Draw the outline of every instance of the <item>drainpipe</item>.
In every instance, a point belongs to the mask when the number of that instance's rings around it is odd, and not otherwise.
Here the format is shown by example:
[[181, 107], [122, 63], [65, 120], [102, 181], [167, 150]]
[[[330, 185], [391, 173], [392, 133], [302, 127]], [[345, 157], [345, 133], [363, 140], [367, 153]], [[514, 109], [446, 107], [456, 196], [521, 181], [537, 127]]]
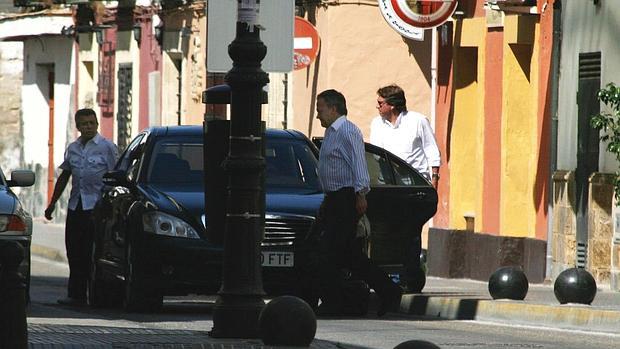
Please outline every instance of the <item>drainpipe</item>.
[[430, 117], [430, 121], [434, 131], [435, 129], [436, 107], [437, 83], [437, 78], [438, 64], [437, 60], [438, 40], [438, 36], [437, 27], [431, 29], [432, 34], [431, 61], [431, 94]]
[[546, 278], [549, 279], [553, 277], [553, 257], [552, 253], [553, 249], [553, 210], [554, 206], [553, 197], [553, 175], [557, 168], [557, 150], [558, 128], [558, 104], [561, 50], [562, 30], [561, 18], [562, 4], [562, 0], [556, 0], [553, 5], [553, 38], [551, 60], [551, 108], [550, 112], [551, 116], [550, 163], [550, 173], [548, 191], [548, 211], [546, 268]]

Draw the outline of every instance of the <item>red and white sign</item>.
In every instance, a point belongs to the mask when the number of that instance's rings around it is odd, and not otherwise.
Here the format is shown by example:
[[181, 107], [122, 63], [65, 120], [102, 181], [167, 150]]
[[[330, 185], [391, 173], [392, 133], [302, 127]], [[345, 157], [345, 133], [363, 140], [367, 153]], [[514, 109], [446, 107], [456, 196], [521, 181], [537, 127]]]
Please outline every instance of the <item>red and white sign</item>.
[[458, 4], [458, 0], [379, 0], [379, 8], [384, 18], [390, 26], [402, 35], [409, 38], [415, 39], [419, 39], [420, 29], [432, 28], [440, 25], [447, 21], [453, 14]]
[[312, 24], [303, 18], [296, 16], [294, 23], [293, 64], [293, 69], [296, 70], [306, 68], [315, 60], [320, 48], [320, 40], [318, 32]]

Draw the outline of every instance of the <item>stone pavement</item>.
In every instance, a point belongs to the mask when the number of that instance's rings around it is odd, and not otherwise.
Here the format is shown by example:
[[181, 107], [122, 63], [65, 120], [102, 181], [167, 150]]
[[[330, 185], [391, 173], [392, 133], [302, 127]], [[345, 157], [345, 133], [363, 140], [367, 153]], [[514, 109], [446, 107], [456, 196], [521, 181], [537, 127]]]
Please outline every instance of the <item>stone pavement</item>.
[[[616, 333], [620, 322], [620, 293], [600, 287], [591, 306], [572, 304], [562, 305], [555, 299], [552, 283], [544, 284], [530, 284], [528, 293], [524, 301], [494, 300], [489, 295], [486, 282], [462, 279], [449, 279], [429, 277], [422, 294], [404, 294], [400, 307], [400, 314], [430, 318], [457, 320], [474, 320], [544, 327], [575, 329], [591, 331]], [[64, 225], [45, 222], [43, 219], [35, 219], [34, 225], [32, 253], [41, 256], [58, 261], [66, 261], [64, 245]], [[222, 347], [257, 348], [262, 346], [261, 341], [248, 341], [232, 343], [228, 341], [215, 341], [205, 333], [193, 333], [189, 337], [178, 331], [155, 337], [149, 336], [146, 330], [141, 329], [148, 338], [168, 338], [157, 340], [156, 348], [218, 348]], [[46, 326], [33, 326], [31, 330], [31, 345], [36, 347], [38, 336], [46, 333]], [[315, 340], [312, 347], [321, 348], [335, 347], [332, 343]], [[178, 335], [186, 339], [175, 346], [167, 343]], [[126, 348], [142, 348], [137, 344], [125, 343], [111, 347]], [[77, 326], [69, 330], [79, 332], [94, 330]], [[98, 335], [94, 334], [87, 336], [89, 341], [95, 341]], [[98, 345], [96, 341], [84, 344]], [[95, 331], [106, 331], [105, 327]], [[123, 331], [107, 329], [107, 331]]]

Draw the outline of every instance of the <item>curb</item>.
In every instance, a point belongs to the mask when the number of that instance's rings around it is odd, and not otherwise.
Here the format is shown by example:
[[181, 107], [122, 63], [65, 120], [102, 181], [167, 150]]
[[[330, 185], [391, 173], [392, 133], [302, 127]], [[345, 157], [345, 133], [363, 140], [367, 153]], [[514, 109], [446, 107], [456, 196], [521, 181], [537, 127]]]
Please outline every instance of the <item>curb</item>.
[[412, 315], [449, 320], [469, 320], [490, 321], [533, 326], [541, 326], [566, 329], [574, 329], [617, 333], [620, 320], [620, 311], [597, 309], [590, 306], [577, 304], [555, 305], [527, 303], [523, 301], [478, 299], [474, 298], [467, 299], [420, 295], [404, 295], [400, 307], [400, 312]]
[[58, 262], [67, 262], [67, 259], [63, 253], [56, 249], [34, 244], [31, 244], [31, 254]]

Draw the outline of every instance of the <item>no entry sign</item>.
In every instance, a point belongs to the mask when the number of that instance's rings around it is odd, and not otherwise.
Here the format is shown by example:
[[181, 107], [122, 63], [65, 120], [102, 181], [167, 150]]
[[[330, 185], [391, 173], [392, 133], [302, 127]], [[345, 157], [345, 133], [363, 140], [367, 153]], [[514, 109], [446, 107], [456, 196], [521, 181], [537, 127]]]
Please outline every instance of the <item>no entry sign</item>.
[[296, 70], [306, 68], [314, 61], [318, 53], [320, 46], [320, 40], [319, 35], [315, 27], [309, 22], [303, 18], [296, 16], [294, 22], [293, 67]]
[[435, 27], [441, 25], [451, 17], [457, 6], [458, 0], [379, 0], [379, 8], [384, 18], [390, 26], [402, 35], [414, 39], [419, 39], [419, 35], [420, 29], [425, 29]]

